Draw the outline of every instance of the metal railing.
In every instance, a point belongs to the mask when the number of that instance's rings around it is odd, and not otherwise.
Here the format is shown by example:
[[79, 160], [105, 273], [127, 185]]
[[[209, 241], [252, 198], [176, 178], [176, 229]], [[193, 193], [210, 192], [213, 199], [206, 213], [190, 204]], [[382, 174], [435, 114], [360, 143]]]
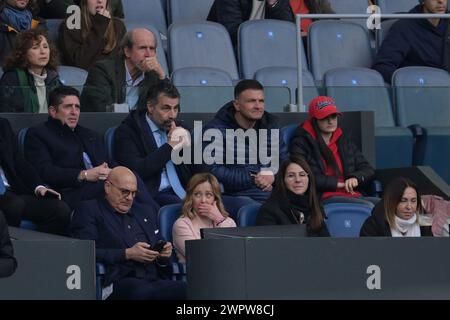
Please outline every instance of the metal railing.
[[408, 13], [392, 14], [370, 13], [372, 14], [296, 14], [296, 27], [297, 37], [296, 41], [297, 45], [297, 101], [298, 110], [302, 112], [306, 111], [303, 104], [302, 70], [303, 66], [301, 55], [302, 40], [300, 27], [302, 18], [313, 19], [358, 19], [367, 18], [365, 19], [373, 18], [382, 20], [383, 19], [442, 19], [442, 18], [446, 19], [450, 18], [450, 14], [412, 14]]

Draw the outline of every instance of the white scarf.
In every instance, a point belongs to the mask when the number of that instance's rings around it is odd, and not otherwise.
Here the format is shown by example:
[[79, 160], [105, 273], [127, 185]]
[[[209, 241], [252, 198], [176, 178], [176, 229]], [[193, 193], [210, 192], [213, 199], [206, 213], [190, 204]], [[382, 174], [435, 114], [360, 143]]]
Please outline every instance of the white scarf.
[[31, 69], [27, 70], [30, 72], [33, 77], [39, 104], [39, 113], [47, 113], [48, 111], [46, 87], [45, 81], [47, 77], [47, 73], [45, 69], [44, 70], [42, 75], [41, 75], [34, 73]]
[[265, 9], [266, 1], [264, 0], [263, 1], [257, 0], [253, 0], [252, 3], [252, 9], [249, 20], [264, 19], [265, 17]]
[[421, 236], [419, 223], [418, 225], [417, 220], [417, 216], [415, 213], [410, 219], [406, 220], [402, 219], [397, 216], [395, 216], [395, 227], [390, 229], [392, 230], [391, 231], [392, 237], [419, 237]]

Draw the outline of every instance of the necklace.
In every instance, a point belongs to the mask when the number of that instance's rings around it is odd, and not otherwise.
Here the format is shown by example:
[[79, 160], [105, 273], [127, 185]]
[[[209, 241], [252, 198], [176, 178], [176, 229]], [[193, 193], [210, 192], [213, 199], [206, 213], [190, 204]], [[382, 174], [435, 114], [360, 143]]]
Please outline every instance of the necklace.
[[[293, 217], [297, 224], [303, 224], [305, 219], [304, 217], [304, 213], [298, 210], [290, 209], [290, 211]], [[295, 210], [295, 214], [294, 212]]]

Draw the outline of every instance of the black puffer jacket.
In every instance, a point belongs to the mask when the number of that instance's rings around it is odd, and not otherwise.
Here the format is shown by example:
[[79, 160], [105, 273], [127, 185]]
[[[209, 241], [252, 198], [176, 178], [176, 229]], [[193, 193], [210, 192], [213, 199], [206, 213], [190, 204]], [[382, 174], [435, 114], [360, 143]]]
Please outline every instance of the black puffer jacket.
[[[338, 176], [326, 176], [324, 162], [320, 152], [318, 144], [314, 138], [302, 127], [298, 127], [291, 142], [290, 150], [290, 154], [302, 156], [309, 164], [315, 176], [318, 192], [322, 193], [328, 191], [337, 191]], [[354, 143], [344, 133], [337, 141], [339, 155], [342, 161], [344, 180], [350, 178], [356, 178], [359, 184], [358, 191], [362, 191], [361, 187], [367, 186], [370, 181], [374, 178], [375, 172]]]

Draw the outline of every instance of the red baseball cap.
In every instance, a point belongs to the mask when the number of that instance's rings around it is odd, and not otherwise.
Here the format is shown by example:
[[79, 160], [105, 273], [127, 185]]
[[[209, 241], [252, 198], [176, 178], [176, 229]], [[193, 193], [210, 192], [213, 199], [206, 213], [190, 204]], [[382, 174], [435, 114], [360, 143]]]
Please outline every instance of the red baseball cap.
[[336, 114], [341, 115], [343, 114], [337, 109], [335, 101], [331, 98], [326, 96], [318, 96], [312, 100], [309, 104], [309, 117], [311, 118], [315, 118], [320, 120], [325, 118], [332, 114]]

